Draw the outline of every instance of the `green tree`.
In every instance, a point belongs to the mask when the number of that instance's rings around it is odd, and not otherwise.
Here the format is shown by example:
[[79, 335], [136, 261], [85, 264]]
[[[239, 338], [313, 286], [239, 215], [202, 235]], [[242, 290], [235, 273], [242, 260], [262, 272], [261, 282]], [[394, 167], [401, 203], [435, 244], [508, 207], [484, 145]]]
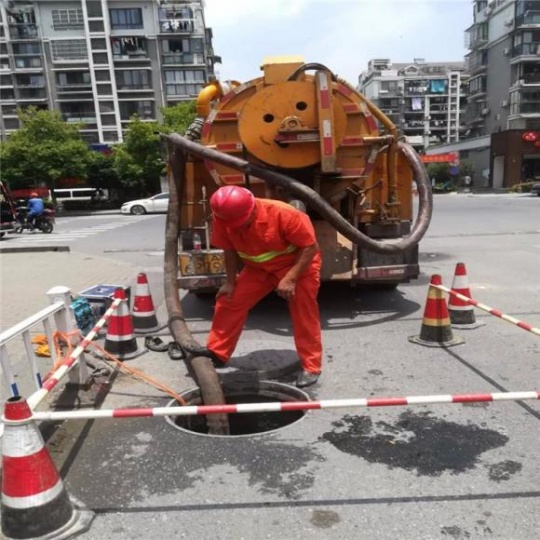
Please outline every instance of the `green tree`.
[[58, 180], [64, 177], [81, 178], [86, 178], [86, 168], [91, 156], [91, 151], [83, 140], [79, 132], [80, 126], [66, 123], [56, 111], [40, 110], [30, 106], [27, 110], [19, 110], [18, 115], [23, 127], [11, 135], [9, 139], [0, 145], [0, 158], [2, 166], [2, 178], [13, 189], [44, 185], [53, 190]]
[[184, 134], [190, 125], [196, 117], [196, 101], [184, 101], [172, 106], [161, 108], [162, 117], [163, 117], [162, 131], [166, 133], [175, 133]]
[[111, 189], [117, 189], [121, 187], [121, 185], [118, 173], [115, 167], [115, 160], [114, 155], [107, 155], [100, 152], [92, 152], [91, 158], [87, 167], [87, 179], [89, 185], [96, 188]]
[[115, 168], [121, 183], [130, 194], [143, 196], [160, 192], [160, 178], [164, 171], [165, 165], [160, 154], [160, 147], [159, 126], [154, 122], [145, 122], [136, 116], [133, 116], [128, 125], [123, 144], [117, 147], [114, 160]]

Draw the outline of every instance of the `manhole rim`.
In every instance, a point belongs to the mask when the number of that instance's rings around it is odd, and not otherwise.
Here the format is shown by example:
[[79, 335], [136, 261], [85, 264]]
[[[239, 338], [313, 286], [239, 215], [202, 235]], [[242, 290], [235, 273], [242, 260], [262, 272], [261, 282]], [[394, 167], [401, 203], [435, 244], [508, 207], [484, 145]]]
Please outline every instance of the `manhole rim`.
[[[174, 421], [174, 417], [168, 416], [164, 417], [166, 422], [175, 429], [189, 435], [211, 438], [230, 439], [238, 439], [252, 437], [258, 437], [271, 435], [296, 425], [300, 422], [304, 420], [310, 411], [306, 410], [302, 416], [291, 423], [273, 430], [255, 433], [235, 435], [219, 435], [197, 432], [178, 426]], [[270, 380], [261, 380], [257, 382], [259, 389], [242, 388], [246, 393], [250, 391], [254, 392], [257, 390], [264, 390], [260, 385], [266, 385], [272, 387], [281, 387], [294, 392], [303, 398], [295, 401], [312, 401], [311, 396], [305, 391], [295, 386], [288, 384]], [[179, 394], [182, 398], [192, 393], [200, 393], [200, 387], [195, 386]], [[177, 406], [177, 400], [173, 398], [166, 405], [166, 407]]]

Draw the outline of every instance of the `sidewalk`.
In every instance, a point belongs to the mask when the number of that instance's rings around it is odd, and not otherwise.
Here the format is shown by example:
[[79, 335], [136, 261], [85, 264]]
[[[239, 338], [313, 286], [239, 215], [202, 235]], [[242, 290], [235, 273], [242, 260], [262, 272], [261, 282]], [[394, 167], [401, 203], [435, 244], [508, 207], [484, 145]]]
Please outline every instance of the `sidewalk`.
[[128, 263], [76, 252], [48, 252], [30, 253], [20, 252], [12, 253], [2, 252], [0, 266], [0, 329], [7, 329], [48, 305], [47, 291], [54, 286], [62, 285], [70, 288], [74, 294], [96, 284], [133, 285], [136, 280], [138, 268]]

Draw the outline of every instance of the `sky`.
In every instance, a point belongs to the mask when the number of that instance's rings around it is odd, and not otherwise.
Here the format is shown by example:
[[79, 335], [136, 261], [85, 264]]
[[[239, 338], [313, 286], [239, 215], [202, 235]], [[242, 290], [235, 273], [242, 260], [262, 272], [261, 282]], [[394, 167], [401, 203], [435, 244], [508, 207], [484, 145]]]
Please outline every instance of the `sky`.
[[305, 61], [322, 63], [355, 86], [361, 72], [367, 69], [367, 62], [373, 58], [389, 58], [394, 62], [412, 62], [414, 58], [423, 58], [427, 61], [462, 61], [467, 51], [464, 46], [464, 31], [472, 22], [472, 0], [205, 0], [206, 25], [212, 28], [215, 54], [222, 57], [223, 63], [215, 65], [219, 80], [235, 79], [243, 82], [261, 76], [260, 66], [264, 57], [279, 55], [302, 55]]

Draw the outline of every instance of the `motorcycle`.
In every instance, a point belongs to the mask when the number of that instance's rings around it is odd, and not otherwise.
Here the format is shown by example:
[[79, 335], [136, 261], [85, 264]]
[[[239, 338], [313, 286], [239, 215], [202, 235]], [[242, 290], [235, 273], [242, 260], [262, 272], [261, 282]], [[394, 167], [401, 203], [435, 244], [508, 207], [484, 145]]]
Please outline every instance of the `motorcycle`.
[[52, 233], [53, 229], [53, 225], [55, 222], [55, 211], [45, 207], [43, 214], [34, 218], [34, 223], [30, 223], [27, 218], [27, 207], [17, 207], [16, 212], [15, 233], [23, 233], [24, 229], [31, 232], [38, 230], [46, 234]]

